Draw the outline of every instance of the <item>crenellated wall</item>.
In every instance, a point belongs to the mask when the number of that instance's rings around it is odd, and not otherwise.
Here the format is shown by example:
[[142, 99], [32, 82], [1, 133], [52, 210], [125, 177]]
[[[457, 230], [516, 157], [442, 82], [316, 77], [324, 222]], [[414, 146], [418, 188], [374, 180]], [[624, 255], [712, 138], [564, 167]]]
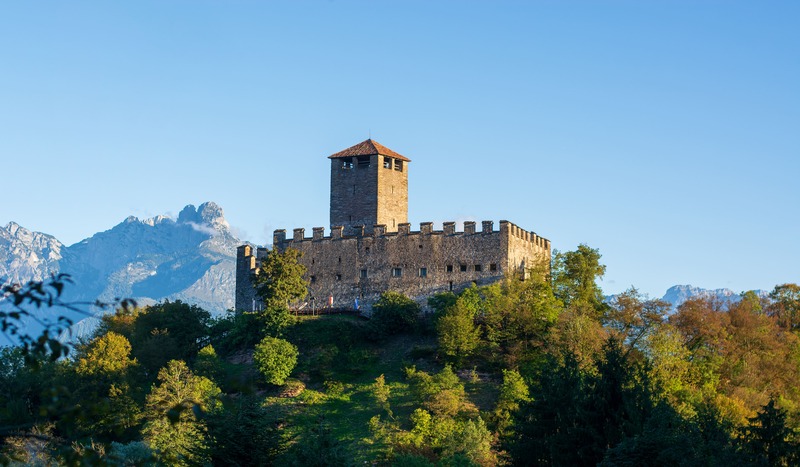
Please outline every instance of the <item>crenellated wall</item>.
[[[499, 230], [495, 230], [493, 221], [483, 221], [477, 230], [475, 222], [466, 221], [463, 231], [456, 231], [454, 222], [444, 222], [442, 230], [434, 230], [431, 222], [421, 223], [418, 231], [411, 231], [409, 223], [399, 223], [395, 232], [389, 232], [386, 225], [376, 224], [370, 230], [360, 226], [346, 228], [336, 225], [326, 237], [323, 227], [315, 227], [310, 237], [305, 236], [305, 229], [294, 229], [290, 239], [284, 230], [275, 230], [272, 246], [282, 252], [287, 248], [295, 248], [303, 253], [301, 261], [307, 268], [306, 277], [310, 282], [306, 306], [325, 306], [331, 296], [335, 308], [352, 308], [357, 297], [362, 310], [369, 311], [372, 303], [387, 289], [401, 292], [424, 303], [425, 298], [437, 292], [460, 291], [472, 284], [485, 285], [498, 280], [508, 273], [523, 274], [540, 260], [549, 264], [551, 250], [549, 241], [508, 221], [499, 221]], [[237, 309], [250, 311], [259, 307], [254, 295], [250, 279], [259, 259], [266, 255], [266, 250], [242, 245], [237, 254]]]

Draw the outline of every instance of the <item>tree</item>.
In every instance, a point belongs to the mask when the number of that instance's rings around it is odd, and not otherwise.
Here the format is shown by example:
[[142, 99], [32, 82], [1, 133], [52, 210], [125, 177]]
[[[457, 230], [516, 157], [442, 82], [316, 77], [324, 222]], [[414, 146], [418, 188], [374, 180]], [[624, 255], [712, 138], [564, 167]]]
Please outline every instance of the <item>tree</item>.
[[551, 269], [553, 287], [556, 295], [566, 306], [595, 312], [599, 319], [606, 307], [604, 303], [602, 291], [595, 281], [602, 278], [606, 270], [606, 266], [599, 263], [601, 256], [597, 249], [593, 249], [582, 243], [576, 250], [564, 253], [556, 252], [553, 256], [553, 263]]
[[288, 248], [282, 253], [275, 249], [270, 250], [262, 261], [255, 274], [254, 283], [257, 293], [263, 302], [265, 310], [286, 308], [292, 302], [306, 297], [308, 284], [303, 278], [307, 268], [298, 262], [302, 254], [299, 250]]
[[260, 371], [264, 376], [267, 382], [276, 385], [282, 385], [291, 373], [297, 362], [298, 352], [297, 347], [285, 340], [267, 336], [255, 347], [254, 360]]
[[398, 292], [392, 291], [387, 291], [382, 294], [377, 302], [372, 306], [373, 310], [371, 319], [375, 330], [378, 336], [386, 336], [409, 331], [413, 329], [417, 321], [420, 310], [419, 305], [411, 299]]
[[446, 355], [459, 363], [466, 357], [473, 353], [480, 343], [480, 328], [474, 323], [474, 314], [457, 302], [456, 305], [450, 307], [436, 320], [436, 328], [438, 336], [439, 348]]
[[206, 424], [198, 415], [203, 412], [216, 410], [220, 404], [218, 400], [220, 390], [213, 382], [204, 377], [196, 376], [189, 370], [184, 361], [172, 360], [158, 372], [158, 385], [153, 387], [146, 399], [144, 416], [148, 420], [143, 430], [143, 437], [148, 444], [157, 454], [162, 462], [174, 465], [187, 465], [203, 463], [208, 460], [208, 449], [209, 443]]
[[745, 429], [744, 437], [745, 449], [751, 457], [750, 461], [757, 465], [780, 466], [796, 465], [797, 460], [800, 460], [800, 449], [795, 438], [795, 433], [787, 424], [787, 411], [775, 406], [775, 400], [771, 398], [767, 405], [763, 406], [756, 416], [748, 419], [749, 424]]
[[800, 285], [788, 283], [787, 284], [777, 285], [769, 295], [773, 302], [769, 307], [769, 313], [777, 318], [780, 324], [788, 329], [797, 330], [800, 326]]

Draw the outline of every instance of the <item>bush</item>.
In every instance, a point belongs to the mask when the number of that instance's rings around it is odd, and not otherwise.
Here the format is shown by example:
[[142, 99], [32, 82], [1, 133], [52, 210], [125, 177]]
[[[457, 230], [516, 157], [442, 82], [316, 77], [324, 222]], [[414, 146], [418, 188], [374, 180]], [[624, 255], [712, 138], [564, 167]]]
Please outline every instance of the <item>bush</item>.
[[294, 368], [297, 362], [298, 352], [297, 347], [285, 340], [271, 337], [265, 337], [256, 345], [254, 355], [254, 360], [258, 368], [265, 378], [268, 383], [279, 385], [283, 384]]
[[383, 293], [379, 299], [373, 306], [373, 312], [371, 320], [373, 324], [375, 333], [378, 337], [382, 337], [394, 334], [412, 331], [418, 319], [420, 311], [420, 306], [415, 302], [401, 293], [392, 291], [388, 291]]

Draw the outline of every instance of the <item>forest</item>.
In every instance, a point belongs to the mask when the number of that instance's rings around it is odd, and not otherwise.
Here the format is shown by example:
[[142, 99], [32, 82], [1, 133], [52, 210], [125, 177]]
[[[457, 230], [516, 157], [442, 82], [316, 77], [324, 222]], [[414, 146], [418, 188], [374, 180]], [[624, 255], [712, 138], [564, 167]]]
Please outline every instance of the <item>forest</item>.
[[67, 346], [57, 338], [71, 323], [53, 319], [41, 335], [27, 335], [19, 322], [39, 316], [33, 311], [82, 307], [59, 299], [70, 278], [61, 274], [43, 282], [3, 286], [2, 331], [17, 341], [0, 352], [0, 461], [5, 465], [224, 465], [345, 466], [354, 465], [455, 466], [526, 465], [601, 466], [743, 465], [782, 466], [800, 463], [800, 285], [777, 284], [766, 299], [749, 290], [736, 301], [723, 303], [710, 299], [691, 299], [673, 311], [667, 302], [650, 299], [633, 288], [607, 301], [597, 282], [606, 272], [599, 251], [582, 244], [575, 251], [555, 252], [551, 262], [533, 269], [524, 281], [512, 276], [491, 285], [431, 296], [427, 308], [396, 292], [386, 291], [374, 306], [370, 320], [353, 314], [295, 316], [290, 305], [305, 295], [304, 271], [295, 251], [270, 252], [255, 280], [265, 308], [256, 314], [232, 311], [217, 319], [197, 306], [173, 300], [141, 308], [128, 300], [115, 304], [91, 337]]

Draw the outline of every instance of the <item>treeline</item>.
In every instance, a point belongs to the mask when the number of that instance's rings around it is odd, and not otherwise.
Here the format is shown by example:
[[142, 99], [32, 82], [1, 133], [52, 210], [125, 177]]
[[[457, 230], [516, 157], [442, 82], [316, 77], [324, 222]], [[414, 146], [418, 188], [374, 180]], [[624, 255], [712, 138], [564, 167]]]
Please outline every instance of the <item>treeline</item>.
[[[231, 313], [217, 320], [198, 307], [179, 302], [167, 302], [144, 308], [125, 308], [105, 317], [92, 338], [72, 348], [67, 359], [49, 334], [3, 350], [0, 356], [0, 428], [3, 462], [24, 464], [195, 465], [351, 465], [365, 461], [391, 465], [793, 465], [800, 462], [800, 285], [777, 285], [767, 300], [747, 291], [736, 304], [694, 298], [672, 312], [668, 303], [649, 299], [633, 288], [606, 304], [596, 281], [605, 273], [598, 251], [582, 245], [575, 251], [555, 254], [551, 266], [530, 270], [525, 281], [510, 277], [496, 284], [430, 297], [430, 314], [402, 295], [389, 291], [378, 300], [371, 321], [339, 316], [295, 319], [287, 304], [304, 296], [305, 288], [296, 252], [270, 253], [255, 282], [266, 307], [259, 313]], [[25, 288], [4, 289], [4, 297], [26, 305]], [[20, 318], [3, 314], [4, 331]]]

